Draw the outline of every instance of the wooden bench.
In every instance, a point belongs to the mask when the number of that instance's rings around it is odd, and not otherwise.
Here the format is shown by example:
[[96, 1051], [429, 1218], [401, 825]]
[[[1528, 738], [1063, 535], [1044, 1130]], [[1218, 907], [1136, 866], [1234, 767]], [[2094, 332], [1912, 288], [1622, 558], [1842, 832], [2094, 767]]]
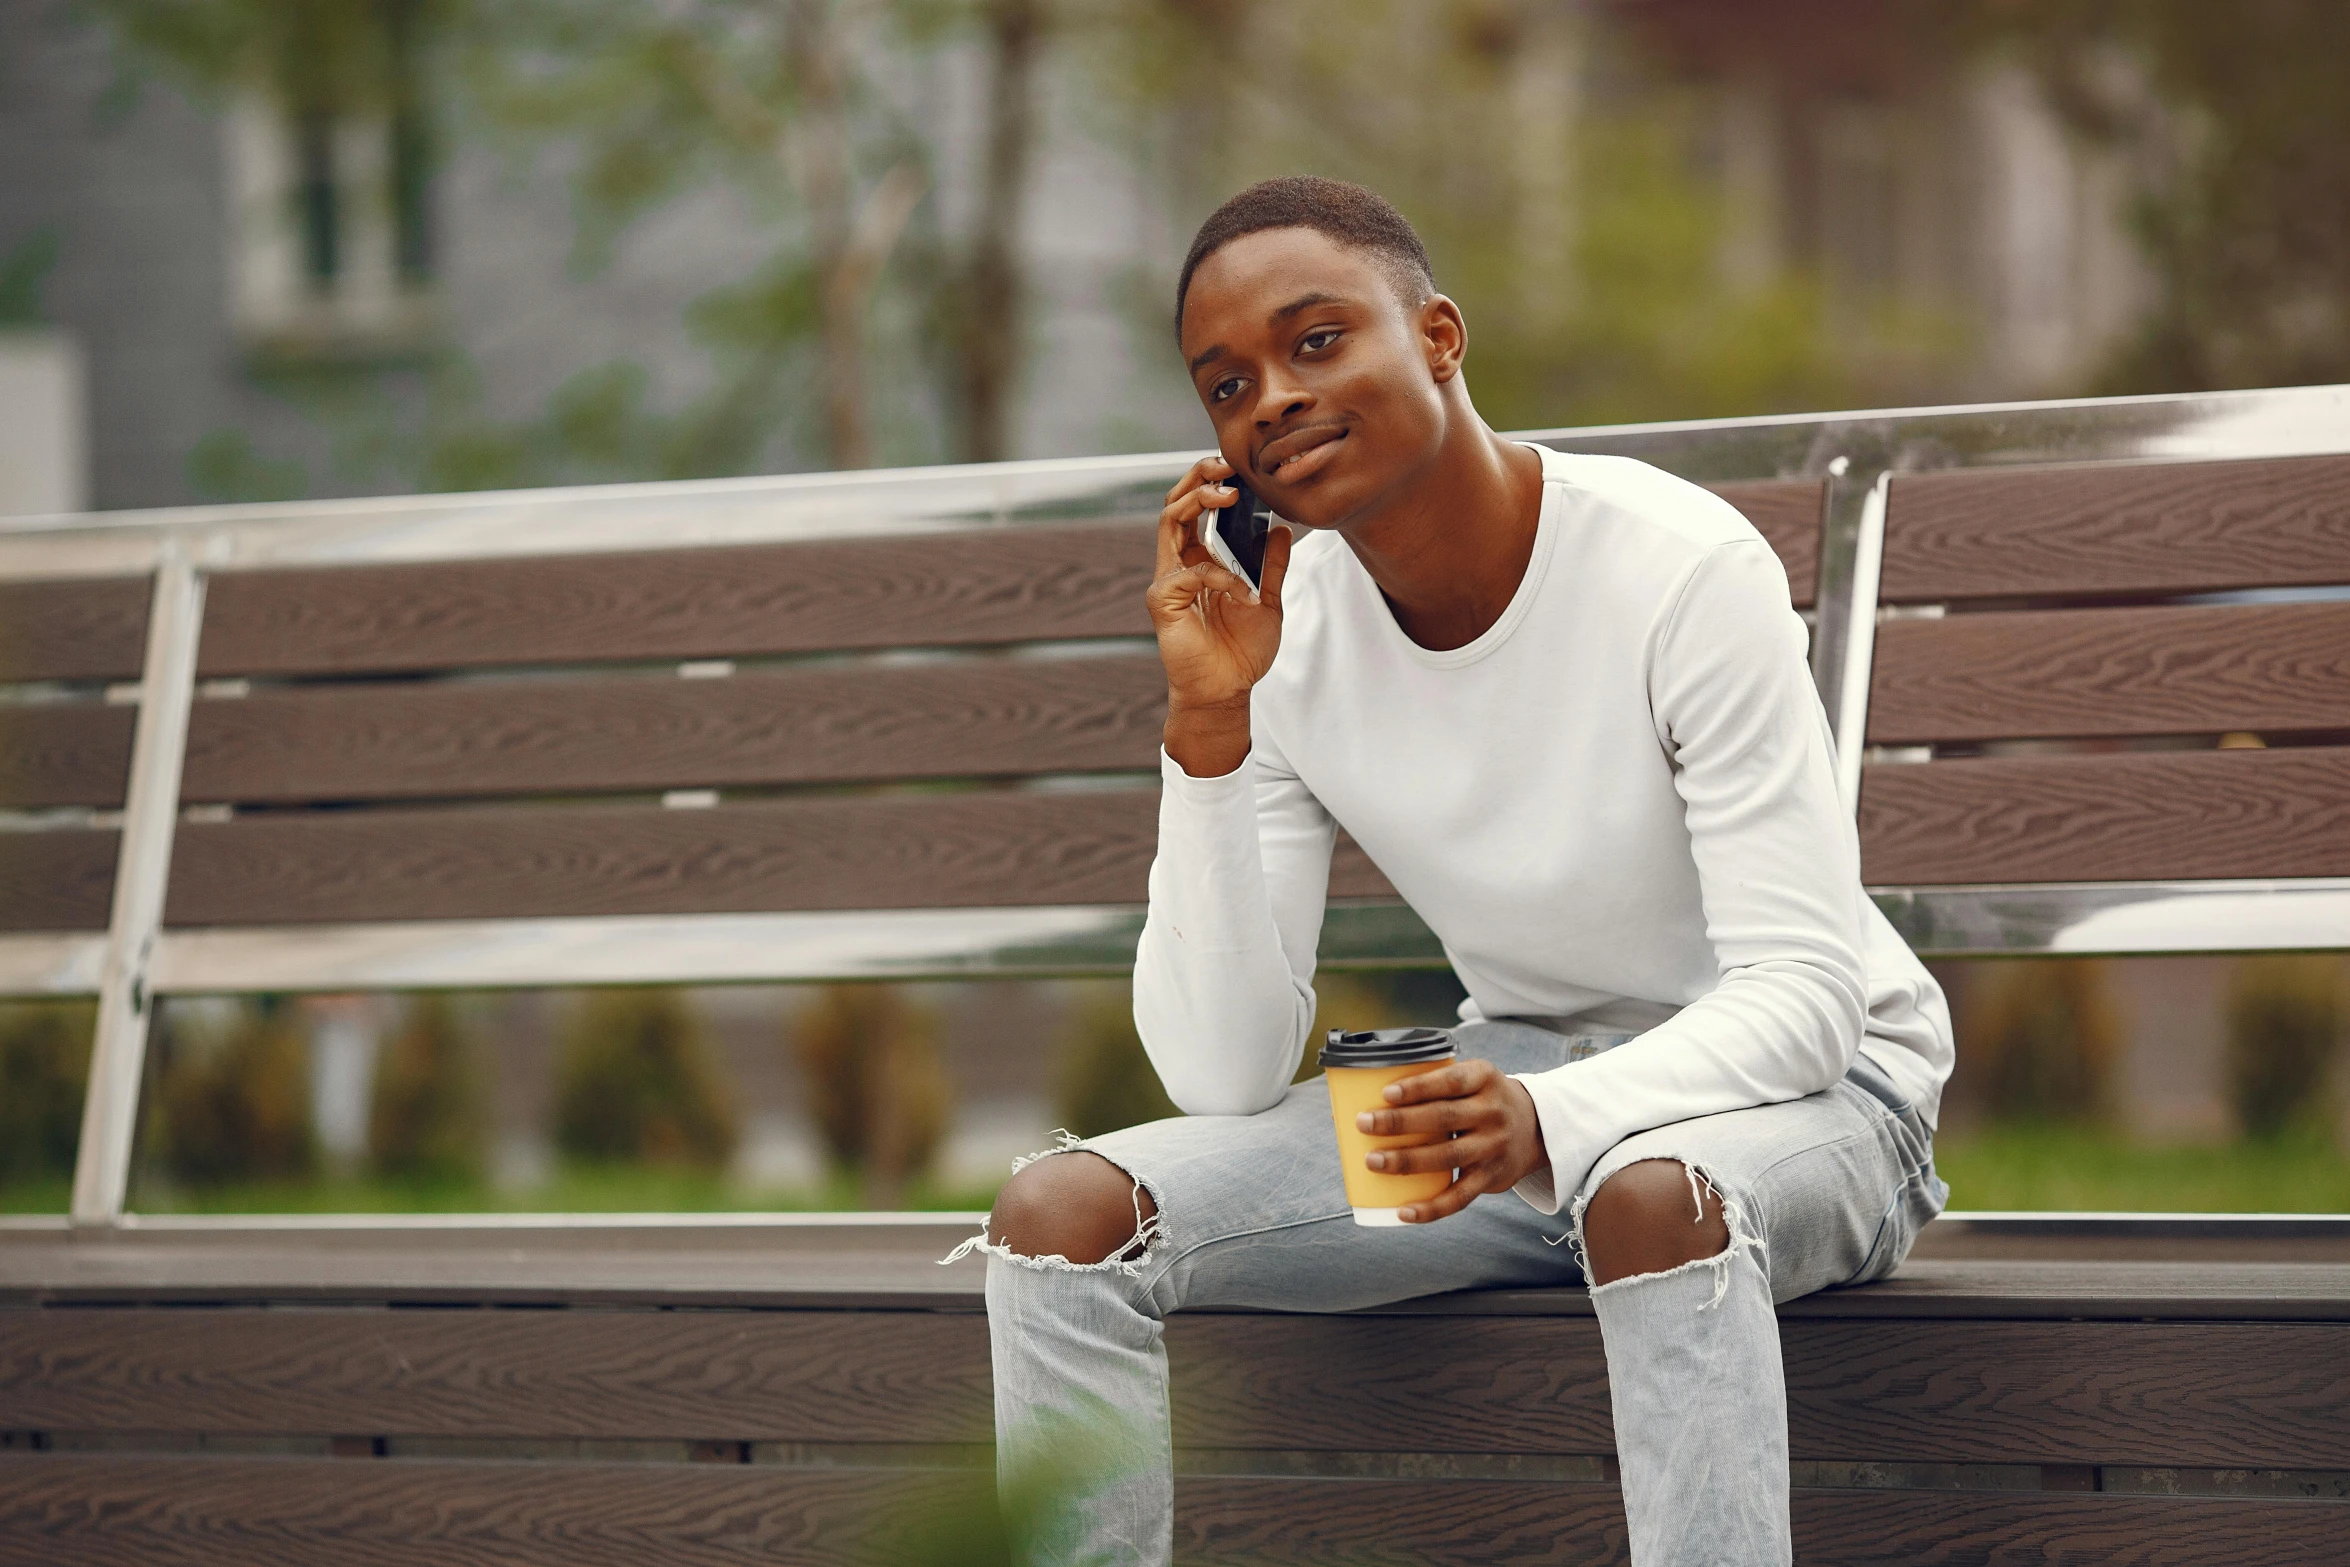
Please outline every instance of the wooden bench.
[[[122, 1212], [147, 1018], [156, 996], [190, 992], [1120, 972], [1131, 959], [1151, 846], [1161, 684], [1139, 607], [1155, 503], [1178, 457], [874, 475], [111, 517], [0, 530], [0, 678], [52, 699], [0, 708], [0, 805], [37, 829], [0, 834], [0, 992], [97, 994], [101, 1019], [73, 1218], [0, 1227], [0, 1562], [871, 1561], [908, 1518], [985, 1506], [989, 1380], [976, 1265], [934, 1266], [969, 1217], [176, 1221]], [[2205, 600], [2350, 584], [2350, 390], [1558, 432], [1556, 445], [1639, 455], [1724, 489], [1770, 535], [1816, 624], [1815, 655], [1875, 896], [1928, 954], [2350, 946], [2350, 603]], [[2350, 1532], [2350, 1226], [2338, 1220], [1971, 1216], [1939, 1221], [1896, 1279], [1784, 1310], [1803, 1561], [2340, 1561]], [[1583, 1294], [1565, 1289], [1468, 1294], [1336, 1317], [1198, 1311], [1171, 1322], [1184, 1560], [1621, 1561], [1603, 1360]], [[1347, 847], [1334, 867], [1326, 963], [1427, 965], [1441, 954], [1364, 857]], [[2000, 754], [2022, 740], [2095, 741], [2048, 754]], [[2220, 732], [2258, 734], [2267, 749], [2212, 749]]]

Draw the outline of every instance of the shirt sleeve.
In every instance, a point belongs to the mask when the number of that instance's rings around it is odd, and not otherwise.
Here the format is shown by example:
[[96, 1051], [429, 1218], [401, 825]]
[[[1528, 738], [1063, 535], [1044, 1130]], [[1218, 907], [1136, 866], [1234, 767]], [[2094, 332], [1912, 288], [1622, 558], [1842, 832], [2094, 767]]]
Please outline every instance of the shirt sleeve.
[[1715, 547], [1698, 561], [1661, 626], [1650, 657], [1649, 695], [1654, 723], [1681, 799], [1719, 979], [1711, 990], [1663, 1024], [1600, 1056], [1561, 1069], [1521, 1075], [1535, 1103], [1551, 1165], [1515, 1188], [1537, 1210], [1553, 1214], [1576, 1193], [1603, 1152], [1634, 1133], [1700, 1116], [1802, 1097], [1833, 1085], [1849, 1066], [1863, 1032], [1867, 990], [1861, 943], [1861, 893], [1855, 825], [1839, 803], [1829, 729], [1806, 665], [1804, 628], [1789, 603], [1783, 570], [1764, 542], [1742, 540]]
[[1134, 974], [1134, 1016], [1142, 1042], [1172, 1101], [1187, 1114], [1254, 1114], [1278, 1102], [1294, 1077], [1315, 1009], [1313, 977], [1335, 833], [1333, 819], [1259, 734], [1250, 755], [1230, 775], [1195, 779], [1163, 752], [1159, 841], [1149, 880], [1149, 907]]

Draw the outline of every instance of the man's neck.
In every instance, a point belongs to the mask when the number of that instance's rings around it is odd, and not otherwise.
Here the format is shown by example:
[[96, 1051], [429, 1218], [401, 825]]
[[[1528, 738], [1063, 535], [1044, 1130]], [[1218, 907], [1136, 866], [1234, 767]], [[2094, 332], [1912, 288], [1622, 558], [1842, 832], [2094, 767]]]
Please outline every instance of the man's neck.
[[1375, 514], [1341, 525], [1338, 530], [1382, 592], [1401, 630], [1415, 643], [1434, 652], [1458, 648], [1476, 640], [1500, 619], [1517, 592], [1533, 554], [1541, 502], [1541, 458], [1533, 450], [1497, 436], [1470, 409], [1454, 426], [1427, 469]]

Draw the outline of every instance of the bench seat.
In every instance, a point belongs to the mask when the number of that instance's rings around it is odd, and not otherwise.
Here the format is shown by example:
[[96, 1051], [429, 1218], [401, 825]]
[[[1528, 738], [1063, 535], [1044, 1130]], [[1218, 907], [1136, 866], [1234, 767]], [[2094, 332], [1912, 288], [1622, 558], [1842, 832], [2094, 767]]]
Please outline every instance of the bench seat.
[[[510, 1560], [871, 1562], [889, 1527], [985, 1501], [992, 1410], [979, 1261], [934, 1262], [969, 1226], [962, 1217], [913, 1216], [877, 1226], [788, 1219], [484, 1223], [455, 1228], [154, 1219], [104, 1239], [17, 1225], [0, 1252], [0, 1562]], [[2350, 1493], [2350, 1227], [2334, 1222], [2067, 1225], [1957, 1219], [1935, 1226], [1893, 1280], [1783, 1308], [1799, 1549], [1805, 1562], [2122, 1560], [2234, 1564], [2256, 1536], [2264, 1563], [2339, 1562]], [[1340, 1316], [1201, 1310], [1170, 1319], [1183, 1561], [1621, 1562], [1622, 1527], [1600, 1336], [1579, 1288], [1466, 1292]]]

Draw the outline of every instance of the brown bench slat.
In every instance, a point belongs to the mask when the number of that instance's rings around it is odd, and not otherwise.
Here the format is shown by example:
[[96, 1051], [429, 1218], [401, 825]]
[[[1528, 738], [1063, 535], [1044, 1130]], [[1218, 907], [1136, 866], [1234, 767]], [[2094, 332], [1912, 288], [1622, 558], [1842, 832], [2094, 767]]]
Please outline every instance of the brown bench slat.
[[[518, 1313], [88, 1309], [15, 1312], [0, 1321], [0, 1404], [15, 1427], [36, 1430], [507, 1438], [966, 1443], [991, 1439], [987, 1325], [976, 1313], [724, 1312]], [[2350, 1324], [1785, 1321], [1792, 1452], [1799, 1460], [2350, 1468]], [[1346, 1450], [1389, 1447], [1407, 1431], [1416, 1450], [1494, 1454], [1606, 1454], [1614, 1450], [1606, 1369], [1596, 1323], [1588, 1318], [1256, 1315], [1180, 1313], [1168, 1326], [1178, 1446], [1190, 1449]]]
[[[2325, 1468], [2350, 1466], [2350, 1325], [1788, 1321], [1781, 1323], [1794, 1457], [1898, 1462], [2130, 1464]], [[1208, 1448], [1351, 1449], [1405, 1440], [1445, 1453], [1612, 1453], [1609, 1393], [1598, 1328], [1592, 1319], [1218, 1316], [1177, 1317], [1168, 1325], [1179, 1445]]]
[[104, 930], [108, 924], [119, 834], [111, 830], [74, 828], [23, 832], [0, 832], [0, 932], [70, 932]]
[[8, 1428], [71, 1431], [596, 1439], [962, 1443], [993, 1441], [986, 1319], [974, 1313], [732, 1312], [540, 1312], [97, 1308], [0, 1313], [0, 1404]]
[[132, 680], [141, 674], [152, 586], [144, 577], [91, 580], [0, 582], [0, 681], [93, 680]]
[[[813, 1567], [871, 1567], [905, 1531], [935, 1519], [964, 1541], [992, 1489], [984, 1470], [689, 1464], [16, 1454], [0, 1456], [0, 1563], [66, 1567], [235, 1562], [244, 1567], [369, 1567], [428, 1558], [447, 1567], [624, 1567], [788, 1561]], [[2331, 1503], [2055, 1492], [1800, 1489], [1792, 1497], [1797, 1559], [1821, 1567], [1909, 1567], [1917, 1562], [2159, 1561], [2166, 1567], [2239, 1567], [2253, 1541], [2263, 1567], [2332, 1567], [2340, 1562], [2341, 1508]], [[1613, 1485], [1485, 1480], [1374, 1480], [1184, 1474], [1176, 1482], [1176, 1560], [1181, 1564], [1414, 1562], [1443, 1567], [1627, 1562], [1620, 1496]]]
[[1870, 767], [1864, 772], [1859, 811], [1864, 882], [1886, 885], [2350, 876], [2350, 748], [2296, 748], [1978, 759]]
[[199, 703], [192, 716], [183, 797], [226, 802], [350, 800], [609, 791], [1156, 768], [1167, 686], [1158, 658], [1147, 651], [1081, 659], [989, 659], [916, 667], [827, 668], [698, 680], [652, 677], [304, 689]]
[[1790, 593], [1796, 608], [1810, 608], [1816, 597], [1819, 543], [1824, 511], [1824, 485], [1817, 480], [1793, 479], [1722, 483], [1706, 486], [1739, 509], [1755, 525], [1779, 556], [1788, 574]]
[[803, 1567], [868, 1567], [895, 1559], [890, 1542], [914, 1520], [953, 1521], [989, 1504], [993, 1484], [982, 1469], [794, 1468], [742, 1463], [484, 1462], [342, 1458], [0, 1454], [0, 1563], [8, 1567], [195, 1567], [382, 1567], [428, 1561], [439, 1567], [725, 1567], [784, 1562]]
[[[2263, 1567], [2339, 1567], [2343, 1524], [2340, 1507], [2331, 1504], [2101, 1494], [1798, 1489], [1793, 1496], [1794, 1555], [1806, 1567], [1917, 1567], [1921, 1564], [2124, 1562], [2179, 1567], [2243, 1567], [2249, 1543]], [[1198, 1475], [1178, 1478], [1175, 1558], [1180, 1565], [1256, 1562], [1349, 1567], [1366, 1562], [1452, 1567], [1547, 1564], [1551, 1567], [1625, 1567], [1629, 1560], [1619, 1493], [1609, 1485], [1488, 1480], [1358, 1480]]]
[[63, 806], [116, 807], [123, 801], [136, 714], [133, 707], [88, 703], [0, 705], [0, 807], [35, 808]]
[[1134, 522], [1019, 526], [878, 539], [405, 565], [305, 568], [221, 574], [210, 585], [199, 669], [216, 676], [346, 674], [474, 666], [734, 657], [893, 647], [967, 645], [1150, 634], [1142, 597], [1155, 563], [1153, 531]]
[[1878, 629], [1869, 710], [1869, 739], [1880, 744], [2038, 737], [2141, 736], [2247, 730], [2274, 734], [2350, 728], [2350, 602], [2252, 606], [2144, 608], [1964, 615], [1936, 620], [1890, 621]]
[[2087, 464], [1900, 474], [1890, 488], [1880, 592], [1885, 603], [1945, 602], [2017, 596], [2115, 596], [2350, 582], [2350, 455], [2162, 464]]
[[[1156, 789], [1010, 791], [751, 802], [688, 811], [636, 806], [327, 812], [182, 825], [178, 833], [165, 921], [175, 927], [455, 918], [1142, 903], [1156, 839]], [[1330, 893], [1344, 898], [1393, 895], [1357, 849], [1335, 862]]]

